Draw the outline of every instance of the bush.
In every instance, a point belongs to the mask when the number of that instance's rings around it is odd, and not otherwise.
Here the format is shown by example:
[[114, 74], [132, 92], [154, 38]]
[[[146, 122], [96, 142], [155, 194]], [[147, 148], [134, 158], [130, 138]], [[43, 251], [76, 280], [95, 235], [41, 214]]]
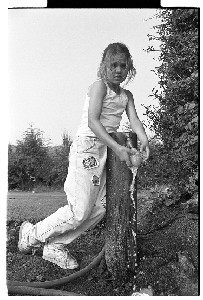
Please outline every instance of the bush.
[[[156, 25], [158, 36], [149, 36], [149, 40], [159, 40], [161, 44], [160, 65], [156, 70], [159, 80], [160, 89], [153, 89], [154, 98], [159, 100], [159, 107], [155, 108], [151, 105], [146, 108], [146, 113], [152, 125], [151, 127], [157, 136], [162, 142], [162, 146], [158, 147], [156, 151], [153, 148], [151, 161], [149, 161], [148, 173], [150, 174], [149, 168], [152, 167], [155, 171], [153, 178], [157, 177], [165, 182], [165, 179], [181, 191], [191, 191], [196, 189], [198, 169], [198, 104], [199, 100], [198, 85], [198, 9], [176, 9], [168, 10], [161, 10], [156, 16], [162, 20], [161, 25], [157, 26]], [[159, 175], [156, 175], [157, 168], [160, 168]], [[149, 47], [149, 52], [153, 51], [153, 47]]]

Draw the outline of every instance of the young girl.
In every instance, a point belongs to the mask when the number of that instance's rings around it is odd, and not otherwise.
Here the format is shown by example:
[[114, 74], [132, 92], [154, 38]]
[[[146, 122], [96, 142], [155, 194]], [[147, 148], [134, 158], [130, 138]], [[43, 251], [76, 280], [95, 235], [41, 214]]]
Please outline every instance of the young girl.
[[149, 146], [147, 136], [135, 110], [133, 97], [130, 91], [120, 87], [120, 83], [127, 82], [134, 77], [136, 72], [131, 56], [127, 47], [121, 43], [111, 43], [104, 51], [101, 63], [98, 72], [99, 79], [89, 87], [84, 106], [82, 121], [70, 150], [68, 175], [67, 176], [64, 187], [67, 197], [67, 205], [59, 209], [48, 217], [34, 225], [26, 221], [22, 224], [20, 229], [18, 247], [21, 252], [26, 253], [30, 252], [35, 247], [39, 247], [39, 243], [45, 243], [43, 251], [43, 258], [59, 266], [64, 269], [73, 269], [78, 267], [78, 263], [68, 250], [67, 245], [88, 229], [94, 227], [104, 216], [105, 210], [101, 202], [106, 193], [106, 179], [105, 168], [107, 153], [107, 146], [112, 149], [121, 161], [125, 161], [128, 167], [131, 167], [130, 155], [134, 154], [134, 150], [120, 145], [110, 136], [110, 133], [116, 132], [119, 126], [123, 112], [126, 111], [132, 129], [136, 134], [141, 143], [141, 152], [146, 150], [146, 158], [149, 158]]

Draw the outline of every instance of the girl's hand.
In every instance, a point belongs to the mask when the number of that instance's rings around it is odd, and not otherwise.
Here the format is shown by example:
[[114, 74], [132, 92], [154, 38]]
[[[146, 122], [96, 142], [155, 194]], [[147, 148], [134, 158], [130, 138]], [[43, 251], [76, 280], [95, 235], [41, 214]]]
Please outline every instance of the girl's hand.
[[135, 150], [128, 148], [124, 146], [119, 146], [115, 151], [116, 155], [118, 156], [121, 161], [125, 161], [128, 167], [131, 167], [132, 165], [132, 163], [130, 159], [130, 155], [132, 155], [136, 153]]
[[[146, 144], [141, 144], [140, 151], [142, 153], [144, 161], [145, 160], [146, 161], [149, 157], [150, 153], [149, 144], [148, 143]], [[145, 153], [144, 155], [143, 153], [144, 151]]]

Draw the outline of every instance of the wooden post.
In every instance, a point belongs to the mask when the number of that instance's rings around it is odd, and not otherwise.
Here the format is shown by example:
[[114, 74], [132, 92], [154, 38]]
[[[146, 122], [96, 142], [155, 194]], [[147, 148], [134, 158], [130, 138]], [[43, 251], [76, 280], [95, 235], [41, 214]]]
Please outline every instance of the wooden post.
[[[107, 161], [107, 188], [106, 211], [106, 229], [105, 252], [105, 256], [107, 267], [117, 285], [127, 282], [125, 280], [131, 276], [135, 277], [137, 253], [136, 241], [137, 223], [137, 194], [136, 181], [135, 183], [133, 196], [134, 200], [134, 204], [130, 195], [130, 188], [133, 178], [132, 171], [127, 167], [126, 162], [122, 162], [110, 148], [108, 148]], [[110, 135], [121, 145], [126, 146], [127, 140], [127, 136], [131, 137], [133, 147], [136, 148], [137, 144], [137, 138], [135, 133], [122, 133], [118, 132]]]

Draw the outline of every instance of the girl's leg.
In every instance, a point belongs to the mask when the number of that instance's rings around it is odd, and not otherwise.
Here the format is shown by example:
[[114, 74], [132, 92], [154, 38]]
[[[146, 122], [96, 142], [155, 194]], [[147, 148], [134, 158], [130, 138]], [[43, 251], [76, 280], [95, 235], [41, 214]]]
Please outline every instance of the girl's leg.
[[102, 219], [105, 213], [105, 209], [101, 201], [102, 200], [106, 197], [106, 171], [105, 168], [101, 177], [100, 190], [95, 204], [89, 217], [80, 225], [75, 229], [64, 233], [64, 234], [59, 235], [54, 238], [49, 240], [49, 244], [50, 243], [69, 244], [87, 230], [91, 228], [94, 228], [98, 222]]
[[30, 240], [35, 239], [41, 242], [49, 241], [53, 243], [57, 236], [64, 243], [68, 243], [77, 237], [91, 226], [98, 222], [102, 217], [104, 213], [104, 209], [98, 204], [98, 196], [101, 200], [101, 194], [105, 188], [105, 168], [107, 149], [98, 139], [87, 138], [73, 143], [70, 155], [69, 168], [68, 175], [65, 184], [65, 191], [67, 195], [68, 203], [67, 205], [59, 209], [54, 213], [40, 222], [33, 226], [33, 228], [30, 234]]

